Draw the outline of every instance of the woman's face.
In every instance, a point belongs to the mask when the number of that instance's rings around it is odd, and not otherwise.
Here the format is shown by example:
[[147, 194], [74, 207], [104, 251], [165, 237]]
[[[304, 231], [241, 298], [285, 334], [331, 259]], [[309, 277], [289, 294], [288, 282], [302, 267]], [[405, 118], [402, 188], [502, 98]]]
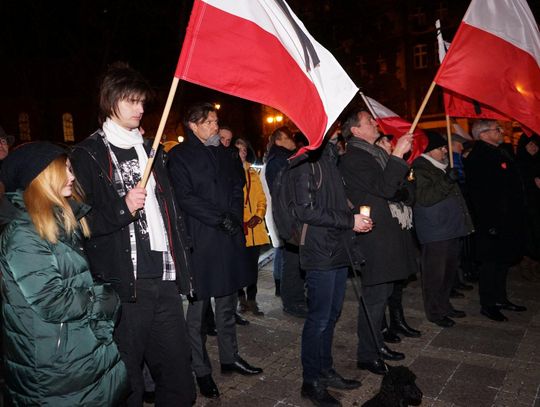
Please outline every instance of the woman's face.
[[237, 145], [238, 150], [239, 152], [239, 156], [243, 164], [244, 163], [246, 162], [247, 154], [247, 148], [243, 145]]
[[66, 173], [67, 179], [65, 184], [61, 191], [62, 196], [67, 198], [71, 196], [72, 194], [73, 183], [75, 179], [74, 175], [73, 174], [71, 164], [68, 158], [66, 161]]

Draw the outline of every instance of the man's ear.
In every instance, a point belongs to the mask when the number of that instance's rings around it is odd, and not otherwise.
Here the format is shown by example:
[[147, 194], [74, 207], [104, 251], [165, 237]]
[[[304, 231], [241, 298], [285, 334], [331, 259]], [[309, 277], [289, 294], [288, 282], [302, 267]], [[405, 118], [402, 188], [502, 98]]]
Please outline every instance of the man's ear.
[[360, 130], [360, 126], [351, 126], [350, 131], [351, 132], [353, 136], [357, 136]]
[[197, 125], [196, 124], [192, 122], [188, 122], [188, 125], [191, 131], [192, 130], [195, 134], [195, 131], [197, 127]]

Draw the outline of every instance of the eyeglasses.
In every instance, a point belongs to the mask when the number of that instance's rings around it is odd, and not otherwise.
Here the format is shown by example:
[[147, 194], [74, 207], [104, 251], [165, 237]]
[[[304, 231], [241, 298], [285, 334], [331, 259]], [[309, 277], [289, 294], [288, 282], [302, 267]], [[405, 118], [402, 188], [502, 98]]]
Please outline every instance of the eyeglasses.
[[7, 139], [5, 138], [0, 138], [0, 144], [4, 145], [8, 145], [9, 143]]
[[503, 129], [502, 128], [498, 126], [498, 127], [488, 129], [484, 130], [484, 132], [493, 131], [495, 131], [499, 133], [503, 133]]

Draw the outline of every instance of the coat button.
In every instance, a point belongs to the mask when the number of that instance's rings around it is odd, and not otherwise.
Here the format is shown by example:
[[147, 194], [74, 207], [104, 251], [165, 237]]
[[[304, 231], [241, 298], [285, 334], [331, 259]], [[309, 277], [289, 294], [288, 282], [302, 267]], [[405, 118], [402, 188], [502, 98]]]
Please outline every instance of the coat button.
[[125, 213], [125, 212], [122, 208], [119, 213], [121, 214], [119, 215], [124, 215]]

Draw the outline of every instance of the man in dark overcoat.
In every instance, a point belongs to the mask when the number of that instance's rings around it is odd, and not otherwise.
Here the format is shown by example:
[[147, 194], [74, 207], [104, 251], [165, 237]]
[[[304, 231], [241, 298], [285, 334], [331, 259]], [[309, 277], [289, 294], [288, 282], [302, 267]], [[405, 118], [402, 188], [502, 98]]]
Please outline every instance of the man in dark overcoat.
[[261, 373], [262, 369], [251, 366], [239, 356], [236, 333], [235, 316], [238, 289], [254, 283], [253, 276], [248, 267], [242, 223], [243, 211], [243, 178], [239, 177], [239, 162], [219, 143], [217, 111], [211, 103], [192, 105], [188, 110], [184, 123], [186, 127], [186, 140], [169, 151], [169, 172], [180, 208], [185, 212], [188, 232], [192, 240], [192, 254], [194, 293], [187, 311], [188, 332], [192, 349], [192, 365], [202, 395], [211, 398], [219, 398], [219, 391], [212, 378], [212, 369], [205, 346], [206, 333], [200, 328], [211, 298], [215, 297], [215, 313], [221, 368], [223, 373], [236, 372], [247, 375]]
[[507, 320], [506, 316], [500, 312], [501, 309], [511, 311], [525, 311], [526, 307], [511, 303], [507, 296], [506, 284], [508, 269], [520, 261], [524, 253], [526, 233], [524, 215], [525, 211], [524, 192], [518, 168], [514, 159], [507, 151], [500, 147], [503, 141], [502, 130], [495, 120], [478, 120], [473, 124], [472, 131], [475, 143], [465, 162], [465, 170], [467, 174], [467, 186], [470, 196], [471, 208], [476, 231], [476, 256], [480, 262], [479, 289], [481, 308], [481, 314], [497, 322]]
[[358, 239], [366, 258], [366, 263], [361, 272], [363, 288], [362, 294], [376, 332], [376, 344], [370, 334], [368, 322], [364, 311], [359, 308], [358, 327], [358, 367], [376, 374], [384, 374], [386, 370], [384, 362], [379, 355], [389, 360], [397, 360], [405, 358], [402, 353], [392, 351], [384, 343], [380, 329], [388, 298], [392, 291], [394, 281], [406, 279], [416, 268], [414, 256], [407, 250], [411, 248], [399, 224], [399, 218], [410, 220], [411, 214], [398, 209], [389, 203], [396, 195], [409, 169], [403, 157], [411, 148], [412, 136], [404, 135], [398, 141], [390, 156], [380, 147], [373, 144], [379, 136], [376, 122], [368, 112], [356, 109], [342, 124], [342, 133], [348, 141], [346, 153], [341, 158], [339, 167], [343, 178], [348, 199], [354, 207], [354, 211], [358, 212], [361, 205], [369, 206], [371, 210], [370, 215], [375, 225], [371, 233], [358, 235]]

